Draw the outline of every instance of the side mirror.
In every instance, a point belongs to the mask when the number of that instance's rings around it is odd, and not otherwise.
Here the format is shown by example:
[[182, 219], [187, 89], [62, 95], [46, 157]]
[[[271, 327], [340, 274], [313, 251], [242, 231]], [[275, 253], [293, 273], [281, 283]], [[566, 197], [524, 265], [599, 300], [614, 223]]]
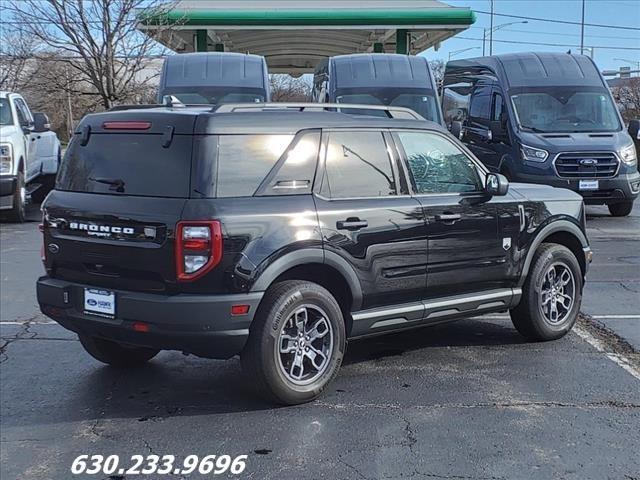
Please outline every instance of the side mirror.
[[506, 134], [506, 131], [501, 121], [491, 121], [489, 130], [491, 134], [490, 140], [498, 142], [504, 139]]
[[634, 119], [629, 121], [628, 132], [632, 139], [636, 140], [640, 139], [640, 119]]
[[41, 133], [45, 132], [50, 131], [51, 127], [50, 122], [46, 114], [40, 112], [36, 112], [33, 114], [34, 118], [34, 126], [33, 131], [37, 133]]
[[503, 175], [495, 173], [489, 173], [486, 177], [485, 192], [490, 195], [495, 196], [503, 196], [507, 194], [509, 187], [509, 183], [506, 177]]
[[22, 130], [24, 135], [28, 135], [34, 132], [34, 124], [31, 122], [26, 122], [20, 126]]
[[453, 136], [462, 141], [463, 135], [462, 122], [458, 121], [452, 121], [450, 131]]

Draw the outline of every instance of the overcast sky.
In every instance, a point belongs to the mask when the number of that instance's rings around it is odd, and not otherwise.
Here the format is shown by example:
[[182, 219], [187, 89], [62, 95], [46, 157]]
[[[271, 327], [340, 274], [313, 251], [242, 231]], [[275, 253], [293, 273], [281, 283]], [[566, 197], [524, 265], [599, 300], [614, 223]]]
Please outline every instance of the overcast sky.
[[[640, 63], [640, 0], [586, 0], [585, 23], [612, 25], [629, 27], [634, 30], [585, 26], [585, 46], [594, 48], [593, 57], [600, 70], [617, 69], [621, 66], [629, 66], [637, 70], [638, 66], [615, 59], [624, 59]], [[580, 37], [580, 26], [540, 21], [528, 19], [526, 24], [520, 23], [504, 27], [494, 33], [493, 54], [525, 51], [566, 51], [571, 49], [573, 53], [579, 53]], [[467, 48], [473, 49], [453, 54], [451, 58], [467, 58], [482, 55], [482, 43], [483, 29], [490, 26], [490, 16], [481, 12], [490, 12], [490, 0], [442, 0], [448, 4], [454, 6], [469, 7], [476, 12], [476, 23], [467, 30], [444, 42], [437, 52], [432, 48], [423, 53], [430, 59], [441, 59], [446, 62], [450, 53]], [[494, 0], [494, 13], [557, 20], [580, 22], [581, 18], [582, 0]], [[526, 19], [512, 18], [494, 15], [494, 26], [512, 22], [522, 22]], [[505, 43], [510, 41], [555, 44], [560, 46]], [[625, 50], [611, 47], [623, 47], [631, 50]], [[489, 54], [487, 41], [486, 54]]]

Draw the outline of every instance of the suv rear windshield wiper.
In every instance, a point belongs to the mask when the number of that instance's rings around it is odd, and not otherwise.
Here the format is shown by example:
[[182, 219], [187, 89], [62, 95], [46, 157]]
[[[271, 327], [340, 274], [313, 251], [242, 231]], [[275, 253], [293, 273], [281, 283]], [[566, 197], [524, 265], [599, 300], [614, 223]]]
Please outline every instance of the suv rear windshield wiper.
[[124, 193], [125, 182], [121, 179], [97, 178], [88, 177], [88, 180], [98, 183], [106, 184], [110, 186], [109, 189], [115, 191], [119, 193]]

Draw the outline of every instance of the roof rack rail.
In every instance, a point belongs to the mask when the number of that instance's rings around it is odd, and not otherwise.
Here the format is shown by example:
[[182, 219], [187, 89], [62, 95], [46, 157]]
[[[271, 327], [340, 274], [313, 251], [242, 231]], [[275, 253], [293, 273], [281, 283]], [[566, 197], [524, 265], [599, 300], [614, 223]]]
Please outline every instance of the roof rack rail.
[[120, 111], [135, 109], [150, 109], [163, 107], [163, 105], [159, 104], [127, 104], [125, 105], [120, 105], [114, 106], [108, 109], [109, 112]]
[[281, 103], [276, 102], [266, 103], [260, 102], [258, 103], [229, 103], [216, 106], [212, 109], [212, 112], [219, 113], [227, 113], [247, 111], [262, 111], [266, 112], [273, 111], [289, 110], [294, 111], [314, 111], [334, 110], [339, 112], [343, 109], [351, 109], [381, 111], [385, 112], [389, 118], [402, 119], [425, 120], [423, 117], [413, 110], [405, 107], [401, 107], [380, 105], [355, 104], [335, 103]]

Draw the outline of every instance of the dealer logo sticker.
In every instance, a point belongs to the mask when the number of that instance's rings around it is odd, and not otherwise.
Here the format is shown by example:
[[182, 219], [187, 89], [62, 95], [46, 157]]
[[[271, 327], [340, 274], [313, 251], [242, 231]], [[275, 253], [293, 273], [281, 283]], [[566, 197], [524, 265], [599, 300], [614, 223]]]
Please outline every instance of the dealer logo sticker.
[[503, 238], [503, 249], [506, 251], [510, 249], [511, 247], [511, 239], [510, 237], [507, 237]]

